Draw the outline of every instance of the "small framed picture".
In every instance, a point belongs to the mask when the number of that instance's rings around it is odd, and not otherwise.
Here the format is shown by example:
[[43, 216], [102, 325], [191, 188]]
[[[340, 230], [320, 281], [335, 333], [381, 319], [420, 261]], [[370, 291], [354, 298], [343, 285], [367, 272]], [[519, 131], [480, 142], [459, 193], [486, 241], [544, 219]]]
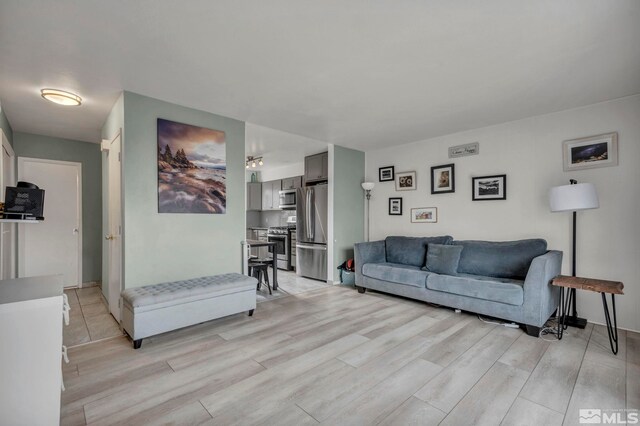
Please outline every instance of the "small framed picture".
[[402, 206], [402, 200], [401, 196], [396, 198], [389, 198], [389, 210], [388, 214], [391, 215], [400, 215], [400, 217], [403, 213]]
[[506, 185], [507, 179], [505, 174], [501, 175], [478, 177], [472, 177], [472, 201], [491, 200], [506, 200]]
[[453, 164], [444, 165], [431, 167], [431, 194], [451, 193], [455, 192], [455, 165]]
[[437, 207], [428, 207], [424, 208], [411, 208], [411, 223], [437, 223]]
[[410, 172], [404, 172], [396, 174], [396, 191], [416, 190], [416, 171]]
[[618, 136], [617, 132], [576, 139], [563, 141], [563, 170], [568, 171], [613, 166], [618, 165]]
[[395, 166], [389, 166], [387, 167], [383, 167], [379, 168], [379, 182], [395, 181], [393, 180], [395, 180], [394, 167]]

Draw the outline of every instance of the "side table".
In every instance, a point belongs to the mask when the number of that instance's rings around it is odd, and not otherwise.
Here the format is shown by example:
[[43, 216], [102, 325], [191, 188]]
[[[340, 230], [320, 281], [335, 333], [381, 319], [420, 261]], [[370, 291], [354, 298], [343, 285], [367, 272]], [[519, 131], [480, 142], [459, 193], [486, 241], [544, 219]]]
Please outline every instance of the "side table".
[[[617, 355], [618, 349], [618, 337], [615, 300], [615, 294], [622, 295], [624, 286], [622, 282], [595, 279], [579, 277], [565, 276], [560, 275], [552, 280], [552, 284], [556, 286], [561, 287], [559, 312], [560, 316], [557, 332], [558, 339], [562, 339], [563, 332], [567, 327], [564, 319], [569, 315], [566, 311], [571, 304], [571, 292], [568, 290], [573, 288], [601, 293], [605, 319], [610, 345], [613, 353]], [[611, 294], [611, 300], [613, 319], [613, 325], [606, 297], [607, 293]], [[565, 300], [565, 290], [569, 291], [568, 301]]]

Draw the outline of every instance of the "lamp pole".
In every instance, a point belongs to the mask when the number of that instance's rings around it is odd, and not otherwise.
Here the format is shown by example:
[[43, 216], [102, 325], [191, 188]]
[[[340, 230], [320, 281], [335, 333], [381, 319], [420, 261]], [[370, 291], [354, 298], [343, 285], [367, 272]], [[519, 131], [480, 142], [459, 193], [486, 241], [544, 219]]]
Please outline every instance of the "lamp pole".
[[[587, 323], [587, 320], [583, 318], [579, 318], [577, 312], [577, 292], [575, 288], [572, 287], [569, 298], [569, 302], [571, 309], [571, 316], [569, 316], [565, 319], [565, 323], [569, 326], [584, 329]], [[572, 238], [572, 275], [573, 277], [577, 276], [576, 267], [577, 239], [577, 211], [573, 210]], [[577, 184], [577, 180], [573, 179], [570, 179], [570, 184], [573, 185]]]

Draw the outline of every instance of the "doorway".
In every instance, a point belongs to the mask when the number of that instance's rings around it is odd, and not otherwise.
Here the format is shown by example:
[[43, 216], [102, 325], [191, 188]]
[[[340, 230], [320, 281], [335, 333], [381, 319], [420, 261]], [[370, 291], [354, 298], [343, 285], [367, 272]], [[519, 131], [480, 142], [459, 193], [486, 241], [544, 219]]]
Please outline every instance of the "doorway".
[[19, 245], [18, 268], [20, 277], [59, 274], [63, 276], [64, 287], [79, 287], [82, 283], [82, 172], [82, 163], [18, 157], [18, 180], [34, 183], [45, 191], [44, 221], [37, 223], [20, 226], [18, 234]]
[[[0, 279], [11, 279], [16, 277], [16, 262], [15, 258], [16, 254], [16, 223], [0, 223]], [[0, 163], [0, 191], [1, 189], [0, 199], [4, 200], [4, 189], [8, 186], [15, 186], [15, 154], [3, 131], [0, 130], [2, 153], [2, 160]]]
[[121, 146], [122, 148], [121, 131], [112, 141], [103, 141], [103, 145], [108, 144], [108, 147], [103, 147], [107, 152], [108, 198], [108, 221], [106, 234], [108, 259], [108, 295], [109, 311], [117, 321], [120, 321], [120, 294], [122, 290], [122, 205], [121, 197], [122, 193]]

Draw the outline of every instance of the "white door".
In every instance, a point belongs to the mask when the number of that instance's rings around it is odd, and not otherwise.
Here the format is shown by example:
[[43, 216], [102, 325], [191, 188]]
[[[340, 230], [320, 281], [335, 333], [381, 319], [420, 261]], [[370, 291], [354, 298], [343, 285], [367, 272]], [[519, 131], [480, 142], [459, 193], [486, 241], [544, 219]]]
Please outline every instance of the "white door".
[[109, 289], [108, 293], [109, 299], [109, 310], [116, 320], [120, 321], [120, 312], [119, 301], [122, 288], [122, 276], [121, 272], [122, 256], [122, 227], [121, 204], [121, 138], [120, 134], [109, 143], [108, 158], [108, 233], [105, 237], [109, 243], [109, 279]]
[[[0, 279], [9, 279], [16, 278], [15, 269], [16, 224], [12, 223], [2, 223], [0, 226]], [[4, 201], [5, 190], [6, 186], [15, 186], [14, 153], [4, 133], [0, 130], [0, 136], [2, 140], [2, 161], [0, 164], [0, 199]]]
[[62, 274], [65, 287], [81, 285], [82, 238], [81, 225], [81, 164], [77, 163], [18, 157], [18, 170], [19, 180], [33, 183], [45, 191], [43, 221], [36, 224], [24, 224], [19, 227], [19, 277], [25, 277], [56, 274]]

